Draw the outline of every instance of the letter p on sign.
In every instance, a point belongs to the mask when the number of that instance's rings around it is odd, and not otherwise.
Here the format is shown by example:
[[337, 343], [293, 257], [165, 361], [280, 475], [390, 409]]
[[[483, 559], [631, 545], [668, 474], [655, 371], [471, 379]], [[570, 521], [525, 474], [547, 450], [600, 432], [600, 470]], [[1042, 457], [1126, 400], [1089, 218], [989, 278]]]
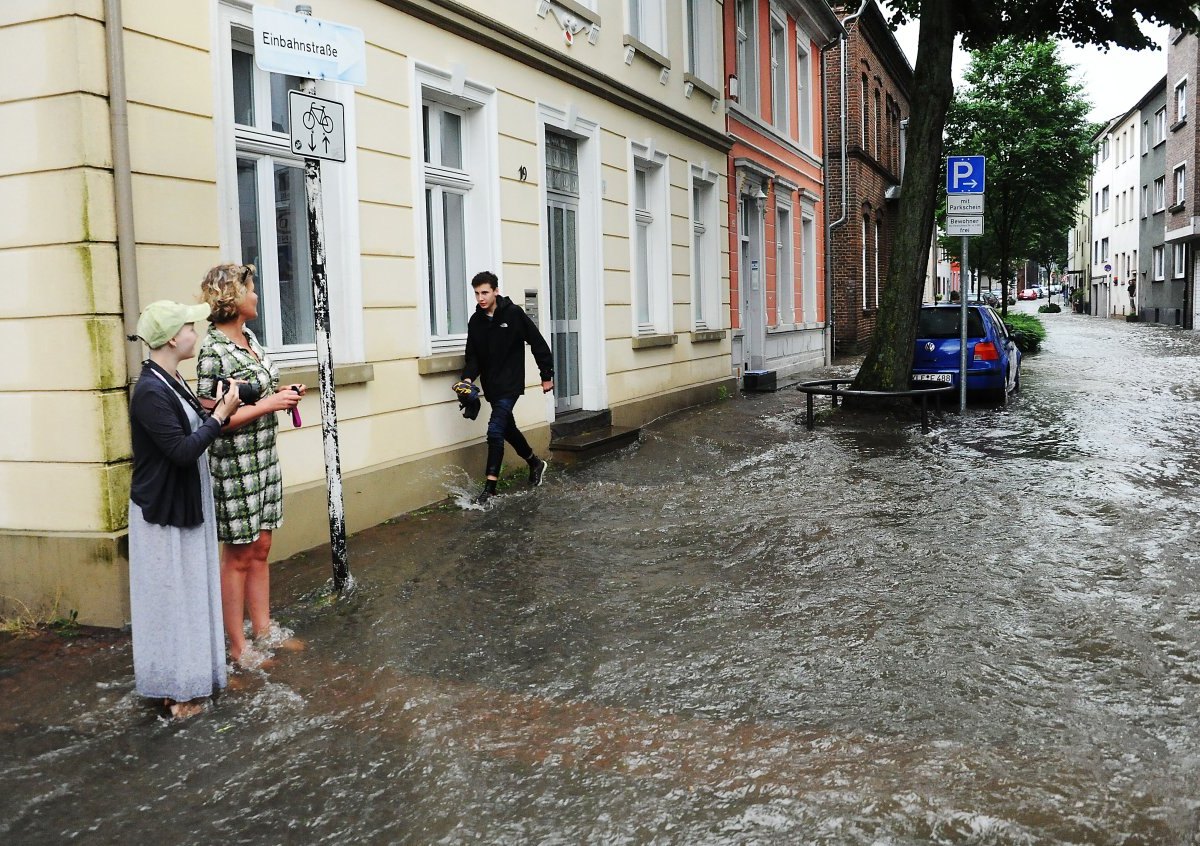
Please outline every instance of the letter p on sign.
[[947, 161], [947, 184], [946, 189], [948, 194], [983, 194], [985, 190], [985, 161], [983, 156], [950, 156]]

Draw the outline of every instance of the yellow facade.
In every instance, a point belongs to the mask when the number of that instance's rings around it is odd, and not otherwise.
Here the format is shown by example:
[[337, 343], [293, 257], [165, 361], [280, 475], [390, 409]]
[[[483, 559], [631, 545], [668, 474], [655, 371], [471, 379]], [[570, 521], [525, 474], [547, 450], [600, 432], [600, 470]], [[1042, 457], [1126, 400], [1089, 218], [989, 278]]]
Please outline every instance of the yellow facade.
[[[692, 180], [698, 171], [712, 177], [719, 202], [710, 234], [720, 246], [720, 327], [729, 328], [724, 104], [684, 85], [684, 20], [667, 2], [665, 56], [672, 68], [627, 46], [624, 0], [539, 5], [498, 0], [468, 4], [419, 0], [317, 0], [314, 16], [362, 28], [367, 40], [367, 85], [334, 89], [346, 105], [352, 142], [341, 180], [325, 211], [343, 263], [330, 262], [340, 385], [337, 398], [348, 524], [352, 531], [445, 496], [445, 473], [456, 465], [477, 476], [484, 426], [461, 418], [449, 387], [457, 368], [453, 345], [431, 336], [427, 276], [420, 102], [427, 80], [445, 80], [447, 102], [464, 80], [487, 97], [474, 126], [488, 214], [473, 231], [487, 240], [504, 293], [538, 292], [544, 333], [549, 309], [543, 133], [556, 120], [582, 139], [600, 195], [581, 193], [580, 220], [594, 219], [593, 299], [585, 302], [593, 377], [584, 393], [627, 425], [715, 396], [731, 373], [728, 332], [697, 336], [692, 327]], [[86, 622], [120, 625], [126, 612], [123, 536], [129, 479], [127, 314], [118, 267], [118, 208], [110, 109], [104, 0], [43, 0], [0, 8], [0, 119], [23, 130], [0, 164], [0, 277], [8, 281], [0, 306], [0, 409], [9, 435], [0, 446], [0, 596], [32, 606], [54, 597]], [[235, 236], [239, 211], [227, 86], [229, 27], [248, 19], [249, 4], [214, 0], [120, 0], [138, 300], [195, 300], [205, 270], [220, 260], [242, 260]], [[301, 404], [305, 426], [279, 430], [287, 502], [274, 553], [281, 557], [324, 540], [324, 470], [316, 398]], [[632, 167], [637, 149], [660, 162], [669, 219], [657, 222], [669, 272], [654, 332], [635, 326]], [[556, 410], [533, 390], [517, 407], [518, 423], [544, 448]], [[600, 22], [594, 45], [583, 26], [568, 47], [561, 20], [581, 11]], [[313, 358], [293, 355], [283, 377], [311, 376]]]

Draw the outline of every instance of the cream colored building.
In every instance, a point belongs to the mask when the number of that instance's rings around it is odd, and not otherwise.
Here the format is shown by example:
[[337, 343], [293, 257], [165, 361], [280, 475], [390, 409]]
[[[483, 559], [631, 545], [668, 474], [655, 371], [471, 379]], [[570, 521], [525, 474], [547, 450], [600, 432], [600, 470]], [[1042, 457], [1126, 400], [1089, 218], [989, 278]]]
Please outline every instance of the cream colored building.
[[[669, 410], [714, 399], [730, 381], [727, 184], [720, 3], [715, 0], [521, 0], [313, 0], [313, 16], [361, 28], [367, 40], [365, 86], [319, 83], [319, 94], [345, 104], [348, 161], [324, 166], [326, 232], [347, 519], [352, 532], [447, 495], [446, 480], [480, 475], [484, 426], [461, 418], [449, 387], [459, 369], [473, 272], [495, 268], [504, 293], [536, 307], [540, 326], [555, 348], [559, 388], [553, 396], [528, 393], [516, 410], [535, 447], [546, 447], [552, 422], [577, 410], [611, 410], [614, 424], [638, 425]], [[124, 537], [130, 469], [127, 387], [145, 351], [124, 341], [141, 305], [160, 298], [193, 301], [206, 268], [224, 259], [258, 264], [262, 304], [258, 329], [289, 381], [316, 383], [301, 162], [289, 152], [285, 101], [294, 81], [255, 67], [250, 4], [232, 0], [24, 0], [0, 5], [0, 113], [9, 136], [0, 163], [0, 279], [0, 345], [6, 365], [0, 373], [0, 589], [6, 609], [55, 601], [85, 622], [120, 625], [128, 616]], [[276, 556], [328, 542], [319, 415], [315, 392], [301, 406], [305, 426], [279, 429], [287, 500]]]

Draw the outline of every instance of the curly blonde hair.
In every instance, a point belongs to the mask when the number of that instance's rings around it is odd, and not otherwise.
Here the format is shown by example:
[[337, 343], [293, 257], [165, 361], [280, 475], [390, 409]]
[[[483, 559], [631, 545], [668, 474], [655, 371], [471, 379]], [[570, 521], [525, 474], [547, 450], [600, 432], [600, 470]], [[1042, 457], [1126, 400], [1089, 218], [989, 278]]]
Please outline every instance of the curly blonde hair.
[[234, 320], [238, 314], [240, 304], [248, 292], [247, 280], [252, 279], [256, 271], [254, 264], [238, 264], [229, 263], [217, 265], [208, 271], [201, 285], [201, 296], [211, 309], [210, 322], [217, 324]]

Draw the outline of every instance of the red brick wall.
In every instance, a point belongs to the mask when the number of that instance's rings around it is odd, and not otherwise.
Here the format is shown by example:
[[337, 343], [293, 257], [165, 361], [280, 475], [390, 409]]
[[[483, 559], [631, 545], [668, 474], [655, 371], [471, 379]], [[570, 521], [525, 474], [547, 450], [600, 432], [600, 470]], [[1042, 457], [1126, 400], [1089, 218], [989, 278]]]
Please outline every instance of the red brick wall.
[[[909, 117], [909, 100], [881, 57], [881, 51], [896, 52], [896, 45], [888, 38], [873, 38], [867, 24], [857, 20], [847, 26], [849, 35], [846, 58], [848, 211], [845, 223], [831, 233], [828, 269], [832, 284], [836, 352], [844, 353], [862, 352], [874, 329], [877, 313], [874, 277], [875, 224], [879, 223], [879, 286], [881, 292], [887, 276], [894, 233], [896, 202], [885, 199], [886, 189], [899, 183], [899, 120]], [[842, 189], [840, 96], [840, 52], [836, 47], [826, 54], [826, 110], [830, 139], [826, 194], [831, 222], [842, 216]], [[862, 254], [862, 220], [868, 218], [867, 305], [863, 306]], [[868, 137], [865, 148], [862, 142], [863, 97], [861, 81], [864, 74], [867, 78]], [[878, 148], [875, 139], [875, 98], [878, 93], [880, 107]], [[858, 10], [833, 5], [840, 18]]]

